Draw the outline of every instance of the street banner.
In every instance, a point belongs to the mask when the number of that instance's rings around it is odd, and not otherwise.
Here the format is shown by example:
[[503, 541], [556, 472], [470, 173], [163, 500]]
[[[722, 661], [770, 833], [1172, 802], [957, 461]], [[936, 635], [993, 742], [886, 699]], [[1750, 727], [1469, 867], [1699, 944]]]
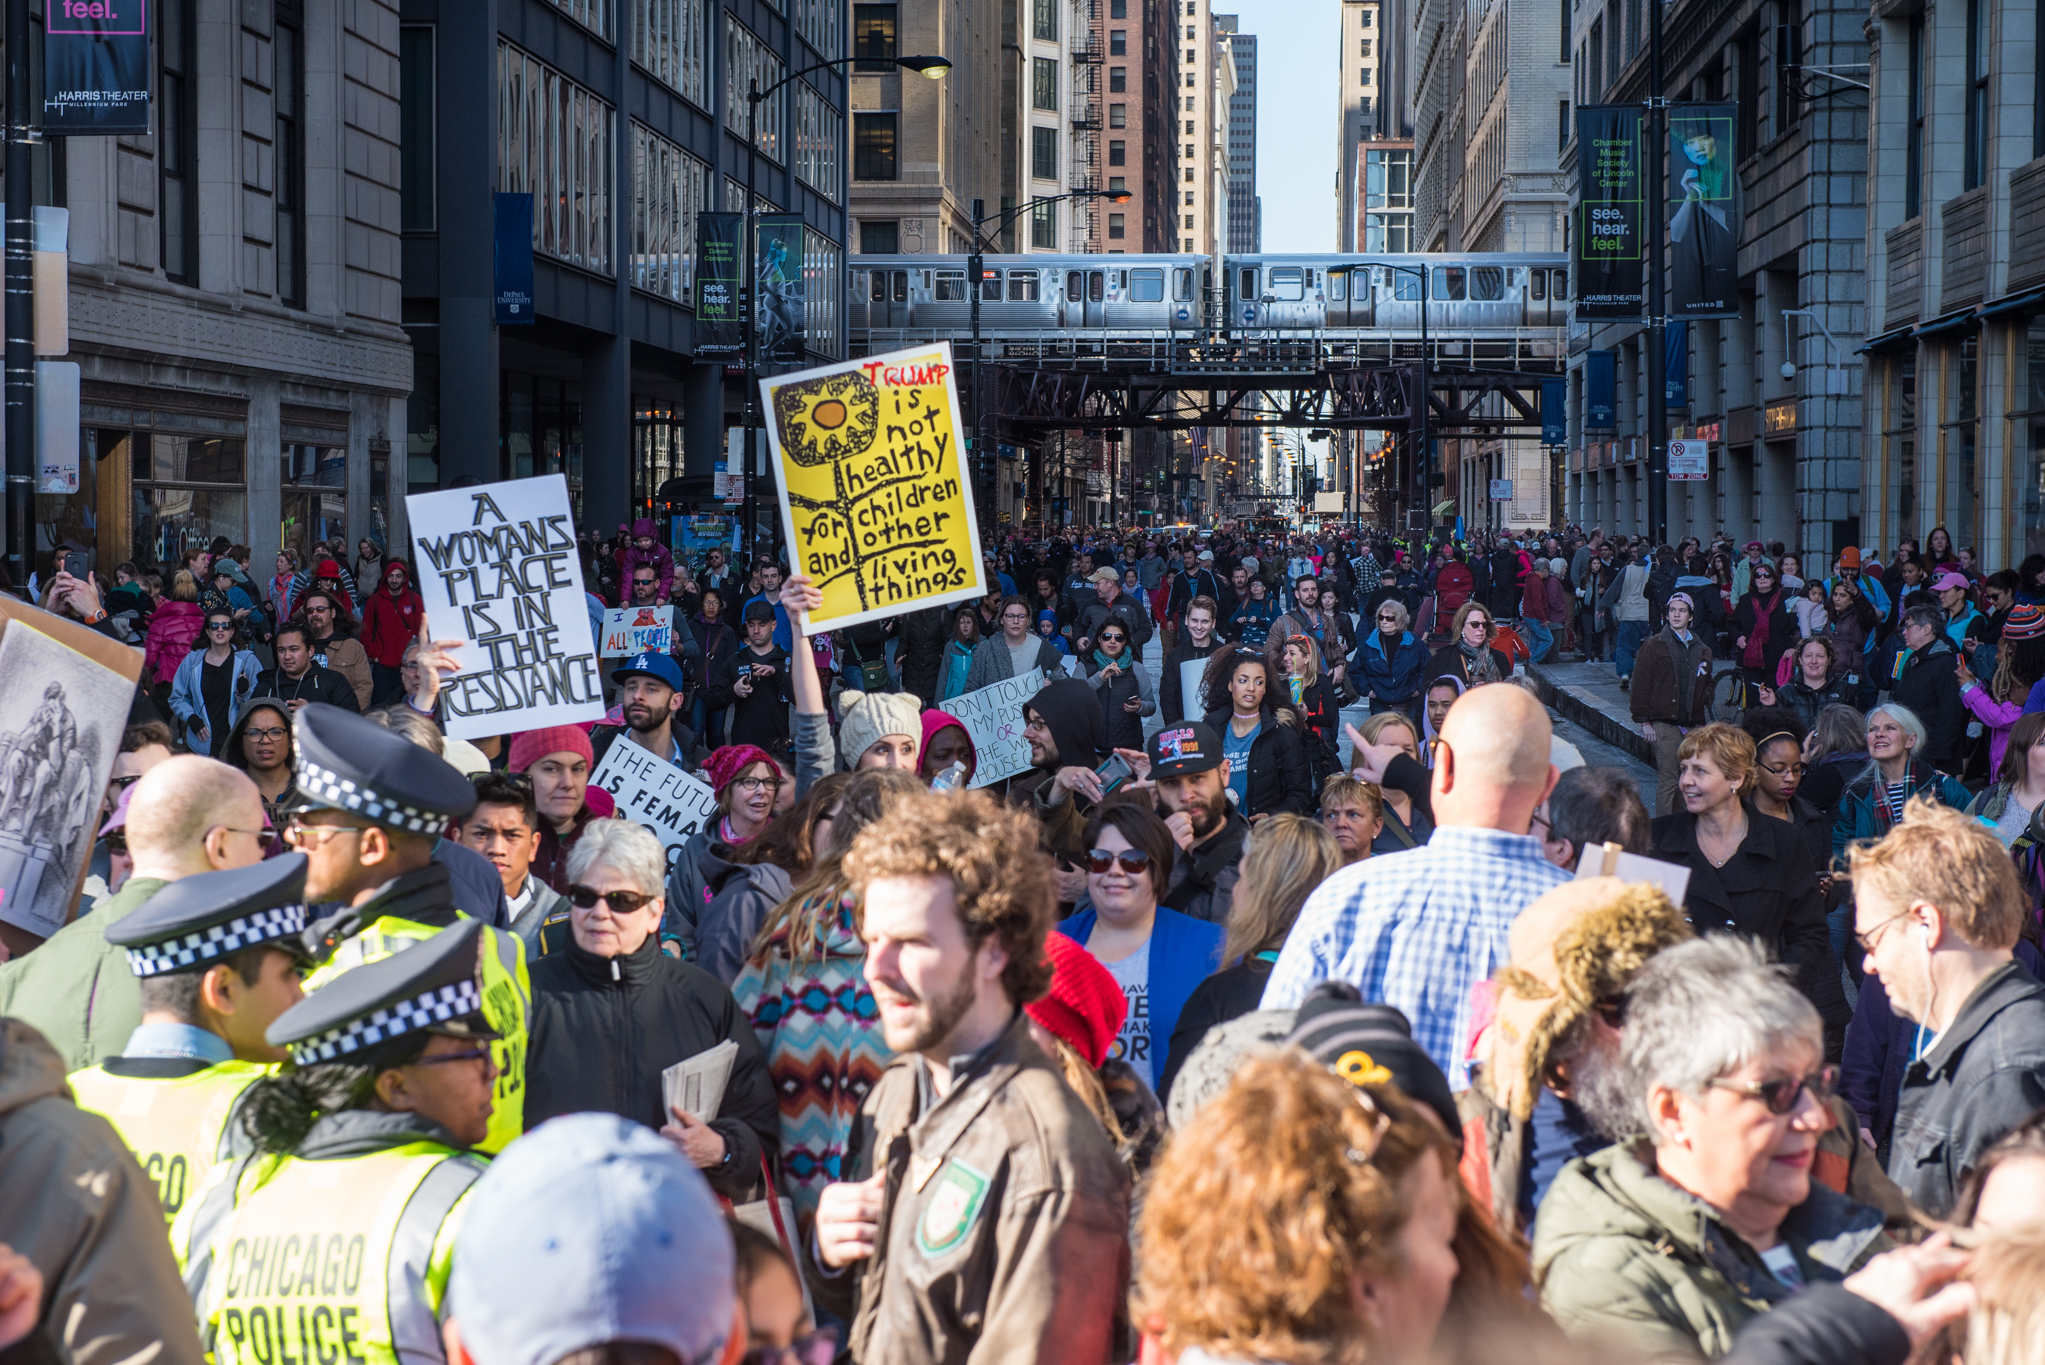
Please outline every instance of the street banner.
[[38, 493], [70, 495], [80, 492], [81, 418], [81, 365], [75, 362], [38, 360], [35, 365], [36, 383], [37, 489]]
[[1605, 349], [1586, 352], [1584, 365], [1585, 377], [1586, 427], [1592, 429], [1612, 429], [1616, 420], [1616, 351]]
[[1668, 312], [1672, 318], [1718, 318], [1739, 316], [1737, 287], [1738, 177], [1731, 165], [1735, 145], [1735, 104], [1686, 102], [1669, 105], [1668, 185], [1670, 262]]
[[646, 653], [668, 654], [672, 651], [674, 606], [633, 606], [607, 610], [599, 654], [603, 657], [623, 657]]
[[1688, 363], [1687, 322], [1681, 319], [1673, 319], [1665, 326], [1664, 387], [1664, 407], [1671, 409], [1682, 409], [1688, 407], [1687, 369]]
[[806, 355], [806, 291], [804, 275], [804, 227], [801, 215], [761, 214], [756, 223], [756, 296], [759, 301], [755, 324], [759, 332], [759, 356], [764, 362], [801, 364]]
[[536, 322], [534, 303], [533, 196], [529, 193], [500, 192], [493, 194], [493, 321], [498, 325], [526, 325]]
[[596, 643], [592, 635], [565, 475], [557, 474], [408, 496], [406, 500], [418, 587], [424, 600], [432, 639], [460, 639], [455, 655], [461, 670], [444, 679], [441, 694], [447, 705], [446, 733], [456, 738], [512, 734], [524, 730], [599, 720], [605, 713]]
[[951, 346], [942, 342], [760, 380], [778, 499], [793, 566], [813, 579], [824, 595], [823, 607], [803, 623], [809, 634], [984, 595], [980, 541], [971, 490], [958, 449], [957, 397]]
[[43, 133], [49, 136], [151, 133], [150, 87], [151, 47], [147, 22], [148, 0], [48, 0], [45, 21]]
[[1575, 236], [1577, 264], [1576, 320], [1638, 319], [1645, 315], [1643, 231], [1644, 186], [1642, 178], [1643, 140], [1639, 105], [1601, 105], [1583, 107], [1577, 112], [1578, 164], [1581, 215]]
[[1567, 378], [1542, 379], [1541, 402], [1542, 444], [1549, 446], [1561, 446], [1567, 444]]
[[707, 211], [698, 213], [698, 261], [695, 273], [695, 353], [699, 356], [738, 356], [744, 352], [739, 313], [740, 258], [742, 254], [743, 214]]
[[1030, 748], [1024, 736], [1023, 706], [1043, 688], [1045, 681], [1042, 668], [1034, 668], [1025, 673], [941, 702], [938, 709], [960, 720], [975, 748], [976, 767], [971, 786], [979, 788], [1026, 771], [1031, 767]]
[[613, 742], [591, 777], [591, 783], [612, 794], [618, 817], [643, 825], [655, 833], [664, 846], [668, 867], [671, 871], [681, 848], [717, 812], [715, 792], [704, 782], [675, 765], [621, 736]]

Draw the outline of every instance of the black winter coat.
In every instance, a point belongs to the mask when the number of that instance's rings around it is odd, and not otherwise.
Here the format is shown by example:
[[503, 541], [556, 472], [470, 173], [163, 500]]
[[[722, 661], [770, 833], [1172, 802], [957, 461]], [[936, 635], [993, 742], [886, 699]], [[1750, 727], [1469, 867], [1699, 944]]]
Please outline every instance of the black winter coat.
[[1749, 1321], [1739, 1331], [1731, 1351], [1719, 1359], [1719, 1365], [1904, 1365], [1912, 1348], [1902, 1324], [1882, 1308], [1838, 1284], [1814, 1284]]
[[528, 1131], [558, 1114], [592, 1111], [614, 1113], [657, 1129], [669, 1122], [663, 1099], [662, 1070], [730, 1039], [739, 1048], [717, 1118], [709, 1124], [726, 1141], [729, 1157], [721, 1166], [702, 1171], [715, 1190], [735, 1200], [750, 1199], [761, 1182], [760, 1157], [776, 1155], [779, 1137], [778, 1103], [763, 1049], [727, 987], [709, 973], [662, 953], [653, 935], [636, 952], [619, 958], [598, 958], [570, 940], [562, 950], [530, 964], [532, 998], [526, 1071], [525, 1121]]
[[[1247, 819], [1255, 815], [1287, 812], [1310, 817], [1318, 804], [1307, 749], [1297, 728], [1280, 722], [1269, 708], [1263, 714], [1262, 727], [1250, 747], [1247, 803], [1239, 812]], [[1227, 707], [1210, 712], [1204, 720], [1219, 736], [1232, 719]]]
[[918, 696], [926, 708], [934, 705], [938, 689], [938, 678], [947, 636], [949, 608], [934, 607], [910, 613], [901, 618], [898, 637], [897, 660], [900, 669], [903, 689]]
[[[789, 709], [793, 704], [790, 656], [777, 645], [763, 655], [744, 645], [719, 665], [705, 692], [705, 705], [712, 710], [732, 707], [729, 724], [728, 744], [753, 744], [772, 753], [786, 754], [789, 736]], [[736, 691], [741, 666], [747, 668], [751, 689], [749, 695], [741, 696]], [[756, 665], [775, 669], [770, 678], [763, 679], [750, 673]]]
[[361, 710], [353, 687], [343, 675], [315, 662], [297, 679], [288, 678], [278, 669], [264, 670], [258, 678], [253, 697], [272, 697], [288, 702], [299, 700], [337, 705], [348, 711], [359, 714]]
[[1914, 653], [1893, 688], [1893, 701], [1914, 712], [1927, 731], [1927, 741], [1912, 755], [1945, 772], [1957, 773], [1963, 759], [1962, 742], [1969, 715], [1960, 696], [1956, 670], [1957, 656], [1948, 639], [1942, 633], [1929, 648]]
[[1765, 614], [1769, 627], [1768, 640], [1762, 653], [1760, 666], [1772, 681], [1781, 655], [1799, 640], [1797, 620], [1789, 608], [1790, 595], [1778, 587], [1775, 594], [1775, 610], [1765, 613], [1761, 600], [1751, 591], [1739, 600], [1733, 611], [1730, 629], [1733, 643], [1727, 658], [1736, 666], [1746, 666], [1746, 649], [1737, 642], [1743, 639], [1750, 640]]

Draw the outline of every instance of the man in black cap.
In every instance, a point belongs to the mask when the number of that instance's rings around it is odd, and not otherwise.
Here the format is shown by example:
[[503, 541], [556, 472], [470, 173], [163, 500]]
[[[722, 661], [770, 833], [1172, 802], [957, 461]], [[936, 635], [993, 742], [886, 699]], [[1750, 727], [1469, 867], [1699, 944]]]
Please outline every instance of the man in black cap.
[[173, 1221], [189, 1198], [196, 1197], [214, 1164], [247, 1152], [245, 1134], [235, 1119], [244, 1090], [286, 1055], [266, 1041], [264, 1030], [303, 996], [306, 858], [294, 853], [237, 869], [204, 873], [168, 884], [135, 911], [105, 928], [106, 940], [123, 949], [140, 989], [143, 1019], [119, 1054], [67, 1078], [79, 1105], [109, 1119], [155, 1184], [166, 1220]]
[[472, 1153], [492, 1127], [496, 1034], [489, 1026], [478, 960], [491, 957], [485, 925], [467, 922], [428, 936], [406, 951], [347, 970], [277, 1019], [265, 1036], [291, 1055], [287, 1069], [252, 1085], [247, 1099], [253, 1154], [207, 1192], [191, 1220], [191, 1257], [187, 1275], [203, 1336], [218, 1365], [264, 1365], [284, 1359], [443, 1361], [439, 1319], [445, 1304], [451, 1240], [463, 1201], [486, 1164]]
[[1230, 766], [1217, 733], [1202, 721], [1163, 728], [1148, 740], [1143, 751], [1116, 749], [1141, 779], [1155, 783], [1158, 808], [1181, 851], [1159, 904], [1211, 923], [1226, 923], [1250, 826], [1228, 798]]
[[[448, 869], [433, 857], [442, 830], [474, 809], [476, 792], [466, 777], [440, 757], [365, 719], [330, 706], [308, 705], [295, 721], [295, 783], [305, 804], [292, 817], [285, 836], [308, 857], [306, 899], [340, 906], [307, 928], [308, 941], [315, 952], [333, 958], [307, 981], [314, 993], [350, 968], [389, 956], [464, 919], [463, 909], [453, 904]], [[484, 1149], [495, 1153], [522, 1131], [523, 1055], [531, 994], [522, 947], [515, 934], [485, 926], [482, 975], [486, 996], [485, 1015], [502, 1038], [491, 1046], [498, 1080], [495, 1112]]]

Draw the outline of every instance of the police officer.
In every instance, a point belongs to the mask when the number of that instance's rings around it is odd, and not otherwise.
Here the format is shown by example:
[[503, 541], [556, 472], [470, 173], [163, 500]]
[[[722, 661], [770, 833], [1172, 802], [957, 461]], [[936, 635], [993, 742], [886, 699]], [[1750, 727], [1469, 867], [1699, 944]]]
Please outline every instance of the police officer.
[[302, 998], [301, 977], [308, 964], [303, 943], [306, 858], [294, 853], [243, 868], [200, 874], [171, 883], [105, 931], [107, 941], [124, 949], [139, 986], [144, 1016], [120, 1054], [67, 1078], [80, 1107], [99, 1113], [113, 1125], [155, 1185], [167, 1222], [201, 1191], [212, 1168], [248, 1151], [246, 1135], [234, 1118], [247, 1089], [286, 1055], [265, 1039], [265, 1029]]
[[445, 1360], [439, 1325], [459, 1208], [486, 1163], [471, 1152], [489, 1132], [495, 1070], [478, 971], [488, 927], [468, 920], [390, 956], [347, 970], [282, 1015], [266, 1033], [271, 1044], [289, 1049], [291, 1065], [251, 1086], [243, 1109], [254, 1152], [226, 1168], [188, 1217], [192, 1255], [187, 1277], [202, 1336], [217, 1365], [277, 1365], [283, 1361], [422, 1365]]
[[[469, 917], [453, 901], [447, 868], [432, 858], [437, 839], [448, 823], [473, 811], [476, 791], [468, 779], [446, 761], [366, 719], [332, 706], [308, 704], [295, 721], [295, 783], [302, 800], [285, 833], [308, 857], [306, 896], [311, 902], [338, 902], [338, 907], [307, 927], [309, 945], [328, 960], [306, 983], [315, 994], [340, 972], [384, 957]], [[496, 1153], [521, 1132], [526, 1020], [531, 995], [521, 942], [514, 933], [488, 928], [482, 964], [483, 1012], [499, 1038], [492, 1046], [498, 1081], [491, 1130], [482, 1150]]]

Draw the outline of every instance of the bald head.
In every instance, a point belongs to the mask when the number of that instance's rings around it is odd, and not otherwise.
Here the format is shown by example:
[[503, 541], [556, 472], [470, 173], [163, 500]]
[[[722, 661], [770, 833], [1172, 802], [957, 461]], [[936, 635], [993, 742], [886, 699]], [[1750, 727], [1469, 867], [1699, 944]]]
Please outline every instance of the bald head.
[[1451, 707], [1440, 729], [1447, 753], [1436, 763], [1432, 799], [1437, 824], [1494, 828], [1525, 835], [1532, 813], [1557, 778], [1549, 759], [1553, 730], [1545, 707], [1532, 693], [1515, 686], [1493, 684], [1470, 688]]
[[126, 828], [135, 876], [173, 879], [212, 870], [251, 865], [261, 858], [261, 845], [252, 832], [262, 829], [263, 809], [259, 792], [249, 776], [219, 761], [191, 754], [171, 758], [155, 766], [134, 785]]

